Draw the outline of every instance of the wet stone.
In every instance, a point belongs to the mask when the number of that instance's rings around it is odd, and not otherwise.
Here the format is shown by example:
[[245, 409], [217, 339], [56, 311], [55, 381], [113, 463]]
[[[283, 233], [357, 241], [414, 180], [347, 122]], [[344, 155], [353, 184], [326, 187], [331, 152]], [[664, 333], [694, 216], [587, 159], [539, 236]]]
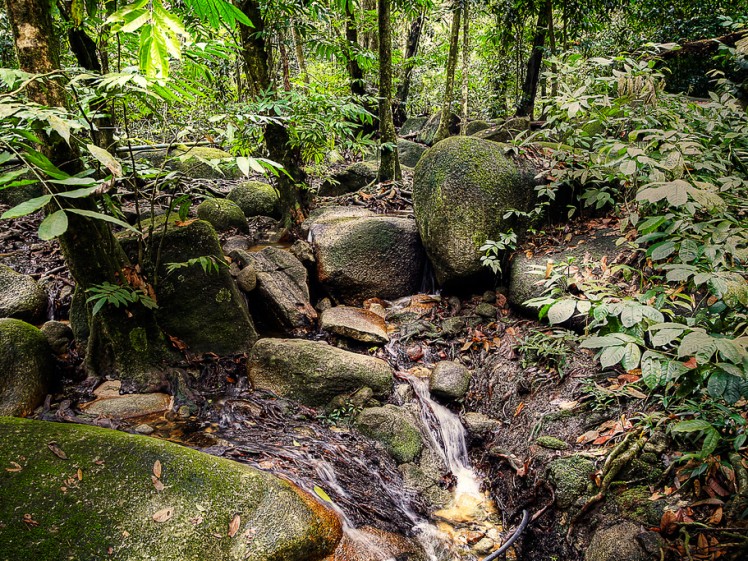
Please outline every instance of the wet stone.
[[91, 402], [85, 403], [79, 406], [83, 412], [104, 417], [118, 419], [126, 419], [167, 412], [171, 407], [172, 397], [163, 393], [151, 393], [149, 394], [128, 394], [99, 398]]
[[430, 390], [432, 394], [438, 397], [449, 400], [461, 399], [467, 392], [470, 384], [471, 374], [469, 370], [464, 366], [458, 363], [451, 361], [442, 361], [437, 364], [432, 373], [430, 380]]
[[483, 302], [476, 306], [475, 311], [476, 314], [482, 317], [490, 319], [495, 319], [497, 312], [497, 308], [491, 304]]
[[389, 341], [384, 320], [378, 315], [368, 310], [345, 306], [338, 306], [324, 311], [321, 317], [321, 328], [332, 333], [358, 341], [368, 343], [384, 344]]

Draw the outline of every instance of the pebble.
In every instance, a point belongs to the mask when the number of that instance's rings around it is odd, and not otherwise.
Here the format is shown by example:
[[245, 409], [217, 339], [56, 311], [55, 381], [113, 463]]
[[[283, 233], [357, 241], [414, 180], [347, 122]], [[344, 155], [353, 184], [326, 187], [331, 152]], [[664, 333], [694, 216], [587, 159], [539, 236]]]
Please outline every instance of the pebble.
[[484, 537], [473, 546], [473, 551], [479, 554], [486, 554], [490, 552], [494, 548], [495, 542], [488, 537]]
[[137, 426], [136, 426], [134, 430], [137, 433], [145, 435], [149, 435], [153, 433], [155, 429], [149, 425], [147, 424], [141, 424]]

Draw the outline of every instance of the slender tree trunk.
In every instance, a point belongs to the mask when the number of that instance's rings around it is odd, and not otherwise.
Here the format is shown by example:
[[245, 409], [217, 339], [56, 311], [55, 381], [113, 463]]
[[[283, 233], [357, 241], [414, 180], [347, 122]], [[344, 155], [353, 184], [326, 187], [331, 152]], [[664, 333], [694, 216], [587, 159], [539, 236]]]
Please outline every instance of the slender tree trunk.
[[528, 117], [532, 120], [537, 91], [548, 24], [547, 18], [548, 14], [546, 9], [541, 8], [539, 12], [536, 27], [531, 54], [528, 60], [527, 69], [521, 96], [518, 105], [515, 116], [520, 117]]
[[303, 48], [303, 43], [302, 38], [295, 23], [292, 22], [291, 27], [296, 57], [302, 79], [307, 84], [309, 84], [309, 80]]
[[450, 43], [446, 73], [446, 82], [441, 114], [439, 125], [434, 137], [434, 144], [448, 137], [452, 114], [451, 107], [454, 91], [454, 80], [457, 63], [461, 8], [458, 2], [456, 3], [453, 12], [453, 17], [450, 35]]
[[[124, 388], [142, 390], [155, 389], [164, 383], [165, 362], [172, 358], [152, 311], [139, 304], [133, 304], [124, 309], [106, 305], [90, 321], [90, 333], [86, 357], [86, 365], [90, 373], [101, 376], [110, 375], [122, 379]], [[105, 281], [114, 284], [129, 285], [125, 273], [129, 266], [126, 256], [106, 223], [68, 212], [69, 227], [59, 240], [66, 263], [77, 285], [77, 290], [83, 291]], [[6, 10], [13, 33], [20, 69], [33, 74], [46, 74], [60, 69], [59, 53], [47, 0], [6, 0]], [[75, 145], [68, 145], [57, 133], [51, 132], [48, 136], [42, 135], [43, 143], [41, 148], [52, 162], [68, 173], [76, 173], [82, 170], [80, 156]], [[56, 79], [29, 84], [28, 93], [32, 101], [50, 107], [67, 107], [67, 98], [63, 87]], [[97, 210], [92, 198], [76, 199], [58, 199], [67, 208], [91, 211]]]
[[278, 35], [280, 56], [281, 60], [284, 91], [291, 91], [290, 75], [289, 62], [288, 55], [285, 43], [285, 35], [281, 32], [279, 32]]
[[[557, 53], [555, 32], [553, 14], [553, 5], [551, 0], [547, 0], [546, 3], [548, 26], [549, 43], [551, 54], [555, 58]], [[554, 61], [551, 67], [553, 77], [551, 87], [551, 94], [554, 98], [558, 93], [557, 66]]]
[[379, 59], [379, 127], [381, 148], [380, 153], [380, 164], [378, 174], [378, 182], [400, 180], [402, 176], [397, 147], [397, 140], [392, 111], [392, 32], [391, 27], [390, 0], [378, 0]]
[[[365, 48], [378, 53], [379, 47], [379, 37], [377, 31], [367, 24], [364, 28], [362, 46]], [[364, 13], [368, 14], [372, 13], [378, 9], [377, 0], [363, 0], [362, 5], [362, 9]], [[370, 20], [368, 18], [362, 18], [361, 21], [365, 23]]]
[[467, 133], [468, 117], [469, 87], [469, 60], [470, 56], [469, 45], [469, 0], [463, 0], [463, 32], [462, 75], [462, 119], [460, 132], [464, 137]]
[[[306, 175], [301, 166], [301, 158], [299, 150], [290, 146], [290, 139], [286, 127], [280, 123], [268, 123], [265, 130], [265, 142], [268, 153], [271, 159], [283, 165], [290, 177], [281, 174], [277, 181], [284, 222], [289, 226], [302, 220], [306, 211], [306, 189], [304, 185]], [[240, 34], [242, 42], [242, 51], [248, 74], [248, 87], [252, 97], [271, 87], [265, 39], [265, 23], [257, 0], [241, 0], [239, 7], [255, 26], [251, 28], [240, 24]]]
[[353, 96], [362, 96], [366, 95], [364, 76], [363, 72], [354, 54], [354, 49], [359, 48], [358, 39], [358, 31], [354, 12], [352, 6], [352, 0], [346, 0], [345, 15], [345, 23], [346, 47], [345, 52], [347, 67], [350, 79], [350, 89]]
[[393, 115], [394, 121], [397, 126], [401, 126], [407, 118], [407, 103], [414, 65], [414, 60], [417, 54], [418, 49], [423, 26], [425, 19], [425, 10], [412, 22], [410, 28], [407, 39], [402, 80], [398, 86], [396, 96], [395, 110]]

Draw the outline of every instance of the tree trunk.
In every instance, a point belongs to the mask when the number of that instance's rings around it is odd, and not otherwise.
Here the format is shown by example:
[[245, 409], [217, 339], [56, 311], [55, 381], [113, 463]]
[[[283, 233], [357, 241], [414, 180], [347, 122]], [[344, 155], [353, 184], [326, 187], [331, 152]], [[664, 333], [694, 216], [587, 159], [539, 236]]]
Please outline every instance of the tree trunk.
[[[90, 322], [90, 333], [86, 357], [86, 366], [90, 373], [101, 376], [110, 375], [120, 378], [125, 388], [142, 390], [155, 389], [164, 383], [165, 362], [172, 358], [163, 335], [152, 312], [140, 304], [133, 304], [125, 308], [116, 308], [106, 304]], [[128, 286], [124, 273], [129, 264], [119, 244], [106, 223], [68, 212], [69, 227], [59, 240], [67, 265], [80, 291], [105, 282]], [[7, 0], [6, 9], [13, 34], [20, 68], [32, 74], [46, 74], [59, 69], [59, 53], [51, 20], [49, 2], [45, 0]], [[82, 170], [80, 156], [74, 145], [70, 146], [57, 133], [51, 132], [48, 136], [40, 135], [44, 143], [41, 148], [53, 163], [68, 173], [75, 173]], [[53, 107], [67, 107], [65, 89], [55, 80], [31, 83], [27, 89], [31, 100], [42, 105]], [[58, 199], [67, 207], [96, 212], [96, 206], [90, 198], [80, 199]]]
[[[549, 45], [550, 47], [551, 55], [555, 58], [557, 53], [556, 44], [556, 40], [553, 15], [553, 5], [551, 0], [547, 0], [546, 5], [548, 24]], [[558, 93], [558, 86], [557, 65], [554, 61], [551, 67], [553, 77], [551, 87], [551, 96], [556, 97]]]
[[363, 96], [366, 94], [364, 77], [363, 72], [354, 55], [354, 50], [359, 48], [358, 41], [358, 31], [351, 0], [346, 0], [345, 15], [345, 27], [346, 45], [345, 54], [348, 72], [350, 79], [350, 89], [353, 96]]
[[[364, 28], [362, 46], [365, 48], [378, 53], [379, 47], [379, 37], [377, 31], [367, 24]], [[378, 8], [376, 0], [363, 0], [362, 5], [362, 9], [367, 15], [377, 10]], [[362, 21], [367, 22], [369, 18], [363, 18]]]
[[291, 28], [292, 30], [292, 34], [297, 61], [302, 79], [306, 84], [309, 84], [309, 80], [303, 48], [302, 38], [295, 23], [292, 22]]
[[520, 117], [528, 117], [532, 120], [537, 91], [548, 24], [547, 18], [548, 14], [547, 9], [541, 8], [539, 12], [536, 27], [531, 54], [528, 60], [527, 69], [521, 96], [518, 105], [515, 116]]
[[453, 17], [450, 35], [450, 43], [446, 73], [446, 82], [441, 114], [439, 125], [434, 137], [434, 144], [448, 137], [451, 119], [452, 115], [451, 106], [454, 90], [454, 77], [457, 64], [461, 9], [459, 4], [456, 4], [453, 11]]
[[[283, 219], [287, 226], [300, 222], [305, 216], [307, 202], [305, 197], [306, 189], [304, 185], [306, 175], [301, 166], [301, 158], [299, 150], [290, 146], [290, 139], [286, 127], [280, 123], [268, 123], [265, 130], [265, 143], [270, 159], [282, 164], [291, 177], [281, 174], [277, 180]], [[270, 88], [270, 81], [265, 40], [265, 23], [257, 0], [241, 0], [239, 7], [255, 26], [251, 28], [240, 24], [240, 32], [242, 43], [242, 52], [248, 74], [247, 87], [253, 97]]]
[[285, 91], [291, 91], [289, 61], [285, 41], [285, 34], [279, 31], [278, 36], [278, 41], [281, 61], [283, 80], [283, 86]]
[[463, 0], [463, 42], [462, 65], [462, 119], [460, 132], [464, 137], [467, 133], [468, 115], [469, 89], [469, 24], [469, 0]]
[[379, 59], [379, 113], [380, 151], [380, 164], [378, 174], [379, 182], [398, 180], [402, 177], [397, 148], [397, 140], [392, 111], [392, 35], [390, 11], [390, 0], [378, 0]]
[[395, 108], [393, 117], [396, 125], [401, 127], [407, 118], [407, 103], [414, 65], [414, 60], [418, 50], [422, 30], [425, 19], [425, 12], [422, 12], [411, 24], [406, 44], [406, 48], [402, 80], [397, 88]]

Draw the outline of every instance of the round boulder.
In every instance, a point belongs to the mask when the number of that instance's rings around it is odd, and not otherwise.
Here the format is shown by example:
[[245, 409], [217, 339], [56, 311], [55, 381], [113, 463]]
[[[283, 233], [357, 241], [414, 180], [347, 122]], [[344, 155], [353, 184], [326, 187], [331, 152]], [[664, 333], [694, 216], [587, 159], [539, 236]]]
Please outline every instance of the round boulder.
[[253, 180], [245, 182], [231, 190], [226, 198], [236, 203], [241, 209], [246, 217], [259, 216], [267, 216], [279, 218], [279, 196], [278, 192], [272, 185], [262, 182]]
[[353, 164], [334, 174], [330, 179], [323, 182], [319, 189], [318, 196], [338, 196], [357, 191], [376, 181], [378, 173], [378, 164], [375, 162], [359, 162]]
[[447, 400], [454, 400], [461, 399], [467, 393], [471, 377], [471, 373], [464, 365], [451, 361], [442, 361], [437, 364], [432, 373], [429, 385], [430, 392], [435, 396]]
[[585, 561], [644, 561], [649, 558], [637, 542], [637, 537], [641, 532], [640, 526], [628, 521], [623, 521], [613, 526], [597, 530], [591, 540], [585, 555]]
[[208, 222], [219, 232], [223, 232], [232, 228], [236, 228], [241, 231], [248, 231], [248, 224], [243, 211], [236, 203], [230, 200], [210, 198], [202, 202], [197, 209], [197, 214], [200, 219]]
[[71, 342], [74, 338], [73, 332], [71, 328], [68, 324], [58, 321], [51, 320], [47, 322], [41, 327], [41, 331], [46, 337], [51, 348], [56, 355], [61, 355], [66, 353]]
[[12, 318], [34, 323], [42, 321], [47, 310], [48, 298], [46, 293], [31, 276], [21, 274], [4, 265], [0, 265], [0, 318]]
[[355, 423], [358, 430], [366, 436], [382, 443], [389, 454], [400, 464], [412, 462], [419, 456], [423, 448], [423, 440], [421, 434], [413, 420], [405, 409], [394, 405], [387, 405], [383, 407], [365, 408], [357, 417]]
[[30, 414], [44, 400], [53, 379], [54, 363], [51, 350], [44, 334], [35, 327], [17, 319], [0, 319], [0, 416], [22, 416]]
[[433, 265], [438, 283], [448, 287], [466, 286], [465, 281], [473, 281], [486, 276], [488, 269], [481, 264], [479, 248], [489, 239], [496, 239], [517, 224], [503, 217], [509, 209], [529, 210], [534, 199], [532, 175], [525, 172], [512, 160], [507, 157], [501, 145], [471, 137], [452, 137], [441, 142], [426, 152], [416, 168], [413, 183], [413, 199], [416, 222], [427, 253]]
[[397, 144], [398, 154], [399, 160], [401, 165], [414, 168], [425, 152], [428, 148], [421, 144], [404, 139], [398, 139]]

